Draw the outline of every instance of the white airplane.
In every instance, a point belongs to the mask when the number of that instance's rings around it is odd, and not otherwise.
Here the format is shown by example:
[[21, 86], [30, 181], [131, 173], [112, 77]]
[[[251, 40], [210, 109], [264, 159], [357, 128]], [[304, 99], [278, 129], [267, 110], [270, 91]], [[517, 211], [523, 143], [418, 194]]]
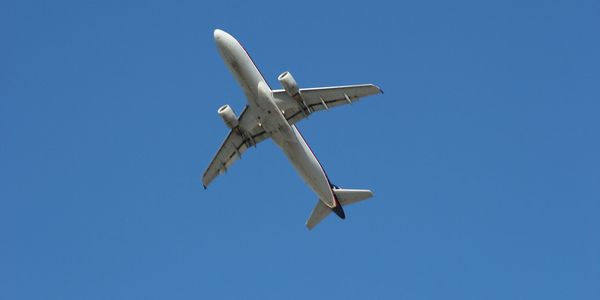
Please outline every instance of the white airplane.
[[372, 191], [361, 189], [342, 189], [332, 184], [312, 151], [294, 124], [315, 112], [354, 102], [363, 97], [384, 92], [379, 87], [370, 84], [299, 89], [292, 75], [286, 71], [277, 77], [284, 89], [272, 90], [243, 47], [236, 39], [224, 31], [216, 29], [213, 34], [220, 53], [227, 66], [243, 90], [248, 102], [238, 119], [229, 105], [224, 105], [216, 111], [231, 130], [209, 165], [202, 178], [205, 189], [217, 176], [224, 172], [250, 147], [270, 138], [279, 146], [304, 180], [317, 195], [319, 199], [306, 224], [310, 230], [332, 212], [345, 220], [344, 206], [372, 197]]

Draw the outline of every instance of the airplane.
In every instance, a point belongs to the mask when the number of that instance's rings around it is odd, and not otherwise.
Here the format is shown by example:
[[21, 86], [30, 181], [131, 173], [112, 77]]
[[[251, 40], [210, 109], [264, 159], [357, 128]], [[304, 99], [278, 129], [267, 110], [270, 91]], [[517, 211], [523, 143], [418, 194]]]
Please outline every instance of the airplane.
[[307, 228], [311, 230], [333, 211], [340, 219], [346, 219], [343, 207], [372, 197], [372, 191], [365, 189], [344, 189], [332, 184], [320, 163], [297, 128], [296, 123], [313, 113], [346, 104], [352, 104], [360, 98], [384, 92], [377, 86], [369, 84], [309, 88], [300, 88], [288, 70], [277, 77], [283, 89], [272, 90], [245, 49], [234, 37], [222, 30], [216, 28], [213, 35], [220, 55], [242, 89], [247, 99], [247, 105], [238, 118], [229, 105], [223, 105], [217, 111], [230, 131], [204, 173], [202, 178], [204, 189], [219, 175], [225, 172], [248, 149], [269, 138], [273, 140], [281, 149], [308, 186], [312, 189], [319, 199], [306, 223]]

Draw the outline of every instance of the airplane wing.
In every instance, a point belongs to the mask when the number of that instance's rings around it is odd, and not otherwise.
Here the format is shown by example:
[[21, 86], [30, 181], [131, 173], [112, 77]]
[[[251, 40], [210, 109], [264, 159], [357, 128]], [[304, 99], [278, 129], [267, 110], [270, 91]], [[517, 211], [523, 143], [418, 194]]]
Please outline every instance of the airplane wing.
[[284, 113], [284, 115], [290, 124], [294, 124], [303, 119], [314, 112], [346, 104], [351, 104], [363, 97], [384, 92], [378, 87], [371, 84], [363, 84], [361, 85], [354, 85], [329, 87], [307, 88], [299, 90], [300, 98], [294, 98], [288, 95], [286, 91], [282, 89], [273, 91], [273, 95], [278, 106]]
[[251, 108], [247, 106], [241, 114], [238, 120], [239, 124], [238, 128], [231, 130], [207, 168], [202, 178], [203, 184], [205, 188], [219, 175], [227, 171], [230, 166], [241, 157], [241, 156], [250, 146], [254, 146], [260, 142], [271, 136], [255, 123], [254, 113]]

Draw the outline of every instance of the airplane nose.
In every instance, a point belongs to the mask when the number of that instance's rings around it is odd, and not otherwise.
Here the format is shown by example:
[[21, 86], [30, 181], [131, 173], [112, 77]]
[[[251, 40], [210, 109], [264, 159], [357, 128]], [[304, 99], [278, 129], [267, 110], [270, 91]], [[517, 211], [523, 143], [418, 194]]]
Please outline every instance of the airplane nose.
[[214, 32], [214, 39], [221, 54], [224, 58], [230, 57], [235, 48], [235, 39], [229, 35], [229, 34], [224, 31], [219, 29], [215, 29]]
[[215, 29], [214, 32], [214, 39], [217, 41], [222, 38], [224, 32], [223, 31], [219, 29]]

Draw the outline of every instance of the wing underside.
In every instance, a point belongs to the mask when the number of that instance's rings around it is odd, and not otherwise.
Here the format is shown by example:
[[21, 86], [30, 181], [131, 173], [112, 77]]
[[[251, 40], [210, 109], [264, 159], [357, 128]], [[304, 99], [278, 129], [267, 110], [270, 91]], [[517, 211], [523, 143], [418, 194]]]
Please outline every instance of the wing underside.
[[263, 129], [252, 122], [252, 117], [253, 113], [249, 107], [246, 107], [239, 118], [239, 125], [237, 129], [232, 129], [211, 161], [204, 174], [202, 180], [205, 188], [219, 175], [227, 171], [234, 162], [241, 158], [243, 153], [250, 147], [255, 145], [268, 138], [269, 134], [262, 130]]
[[283, 90], [274, 90], [273, 95], [278, 106], [284, 113], [284, 115], [290, 124], [294, 124], [303, 119], [314, 112], [325, 110], [342, 105], [351, 104], [357, 101], [361, 98], [384, 92], [378, 87], [371, 84], [363, 84], [361, 85], [356, 85], [325, 87], [300, 89], [300, 98], [294, 98], [290, 96]]

